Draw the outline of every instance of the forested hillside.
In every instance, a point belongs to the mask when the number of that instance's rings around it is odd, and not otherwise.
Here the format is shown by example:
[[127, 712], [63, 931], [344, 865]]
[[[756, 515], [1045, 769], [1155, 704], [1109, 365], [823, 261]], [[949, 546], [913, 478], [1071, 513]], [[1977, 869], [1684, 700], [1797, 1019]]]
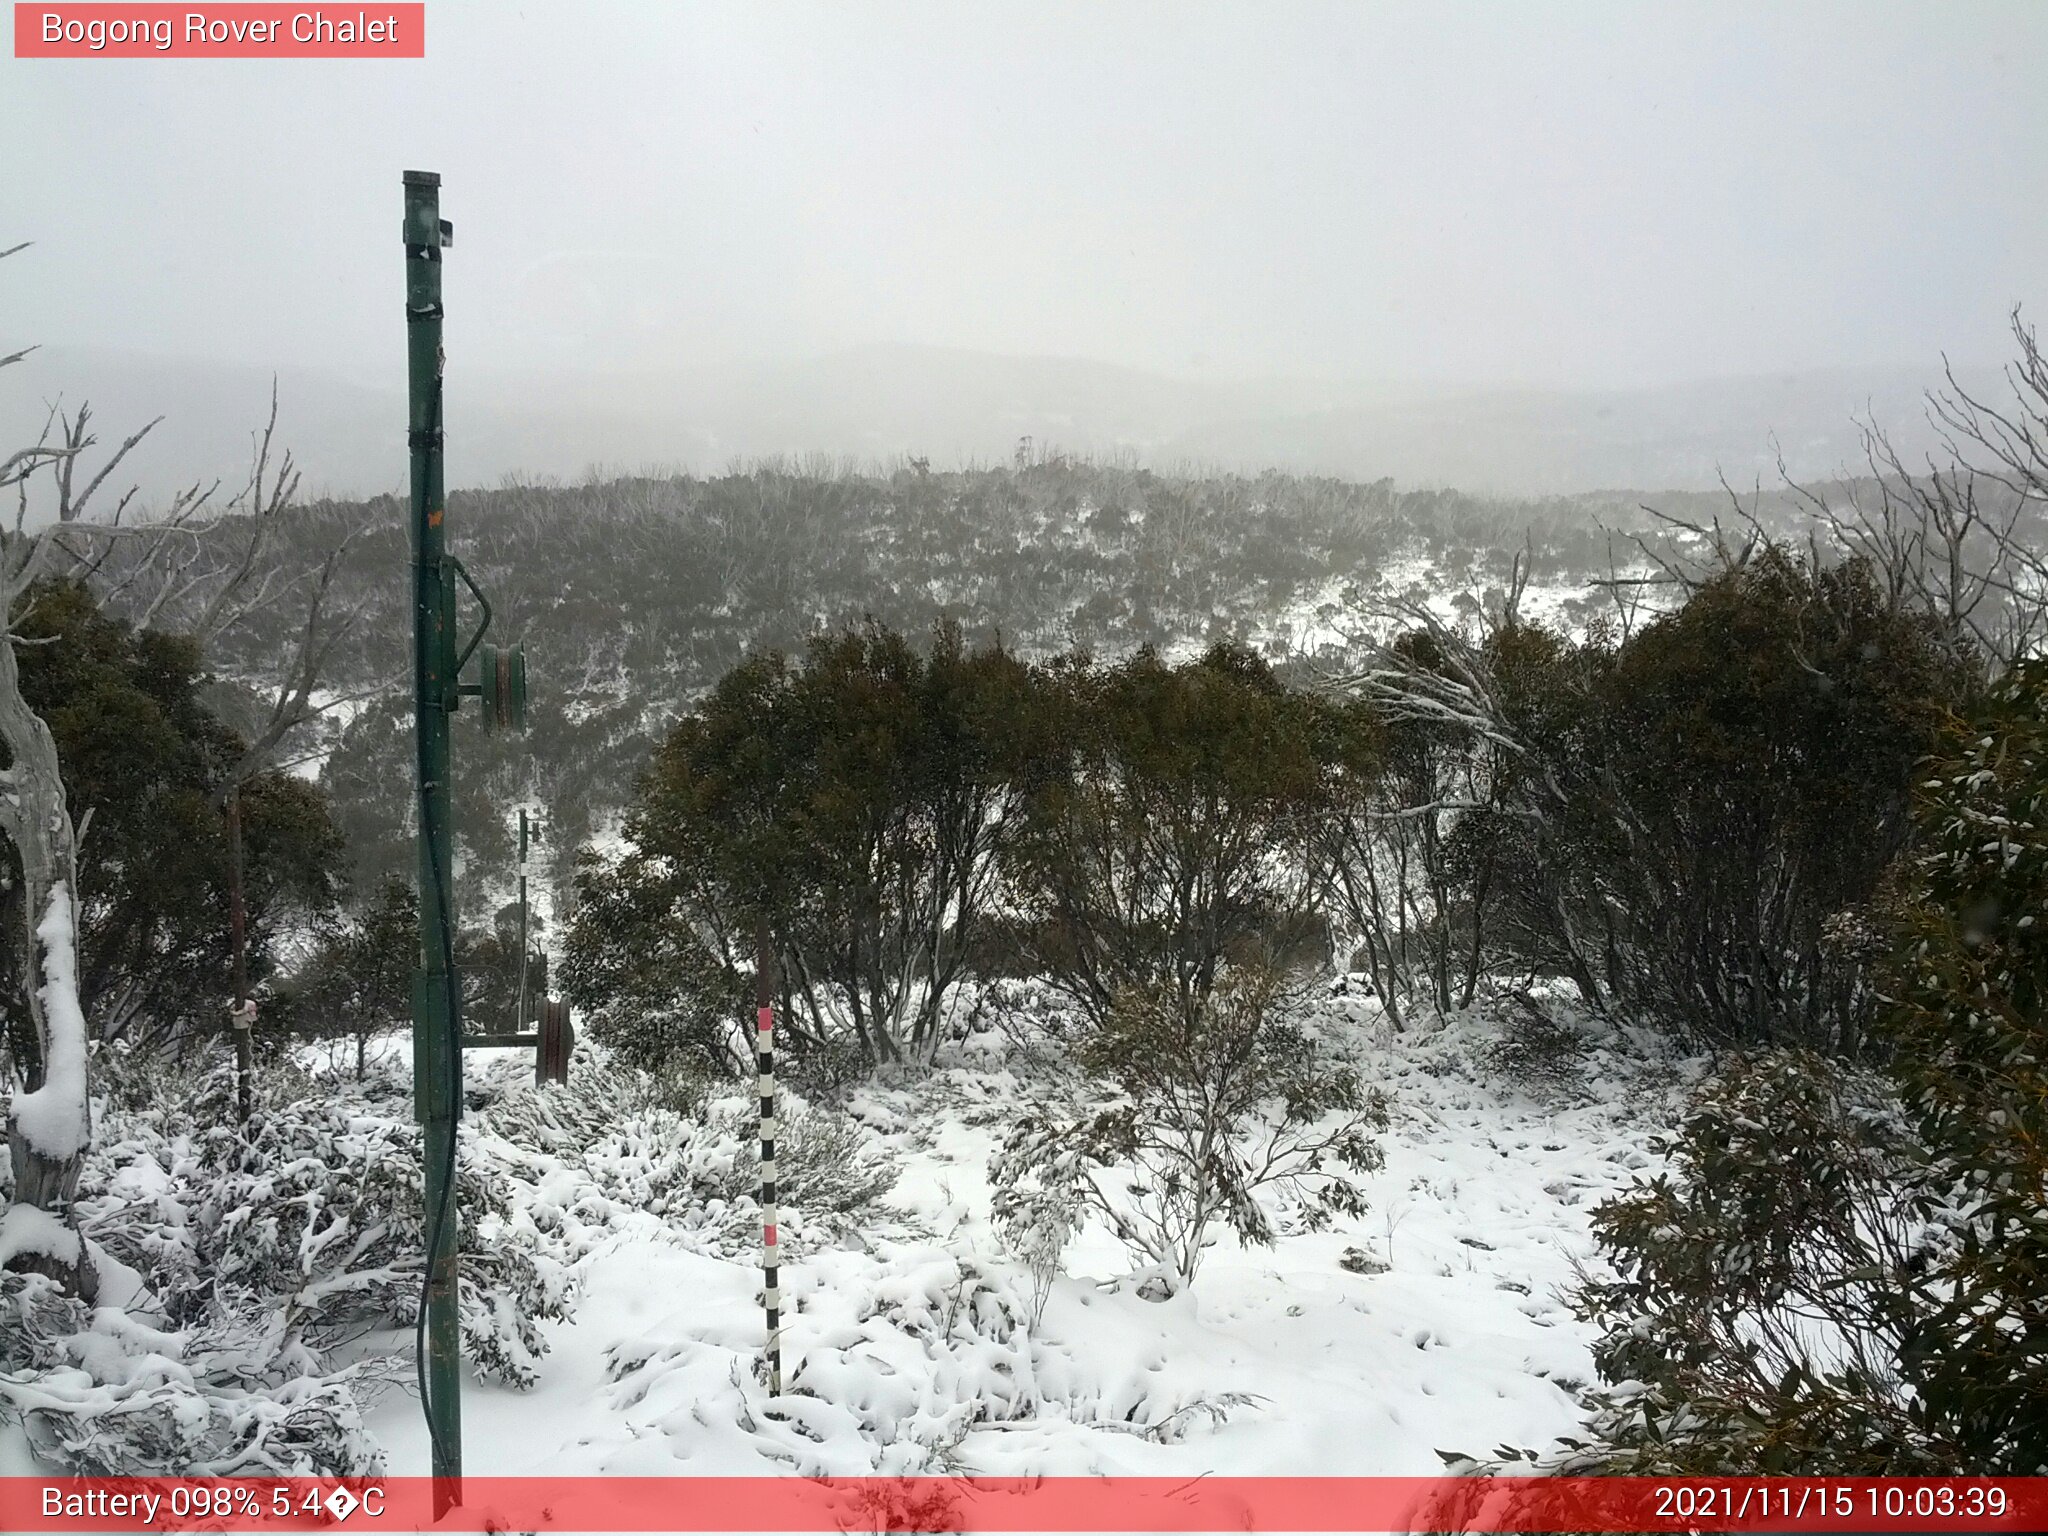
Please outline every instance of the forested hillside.
[[2034, 324], [2048, 287], [2048, 10], [2030, 0], [1457, 7], [1405, 0], [434, 5], [263, 22], [259, 6], [53, 6], [0, 69], [0, 359], [0, 1527], [475, 1529], [1700, 1531], [1832, 1527], [2048, 1532], [2048, 359]]
[[[539, 810], [547, 841], [533, 985], [578, 1009], [577, 1071], [559, 1088], [471, 1073], [463, 1352], [513, 1386], [699, 1399], [717, 1388], [691, 1352], [638, 1354], [578, 1298], [653, 1265], [737, 1306], [758, 1197], [746, 1118], [757, 945], [765, 943], [787, 1084], [780, 1103], [800, 1392], [843, 1416], [807, 1467], [936, 1468], [979, 1426], [1074, 1416], [1059, 1463], [1126, 1425], [1165, 1445], [1207, 1420], [1205, 1454], [1254, 1441], [1272, 1360], [1155, 1381], [1136, 1355], [1189, 1353], [1192, 1291], [1265, 1328], [1264, 1252], [1344, 1313], [1337, 1377], [1379, 1372], [1430, 1431], [1368, 1464], [1412, 1469], [1435, 1448], [1604, 1470], [2031, 1468], [2041, 1411], [2036, 1177], [2039, 648], [2048, 619], [2042, 491], [1980, 416], [1985, 466], [1748, 495], [1506, 502], [1337, 481], [1200, 477], [1048, 459], [970, 473], [809, 467], [454, 494], [447, 507], [459, 556], [492, 599], [492, 636], [528, 645], [532, 731], [458, 736], [461, 1015], [472, 1034], [511, 1022], [522, 957], [510, 885], [517, 811]], [[198, 1340], [171, 1459], [253, 1436], [250, 1465], [364, 1469], [418, 1434], [356, 1378], [415, 1303], [419, 1184], [395, 1043], [418, 956], [412, 858], [407, 546], [392, 502], [299, 506], [259, 457], [249, 494], [146, 565], [116, 543], [22, 588], [23, 695], [47, 715], [86, 829], [76, 996], [109, 1135], [70, 1147], [76, 1228], [21, 1219], [20, 1353], [42, 1370], [90, 1323], [80, 1298], [156, 1275], [163, 1314]], [[38, 1455], [76, 1465], [135, 1465], [124, 1387], [93, 1382], [29, 1416]], [[15, 968], [9, 1051], [25, 1078], [82, 1089], [84, 1065], [46, 1048]], [[230, 1066], [212, 1010], [247, 975], [265, 1010], [250, 1061]], [[609, 1409], [556, 1467], [636, 1467]], [[846, 1334], [832, 1278], [911, 1287]], [[869, 1345], [887, 1350], [920, 1423], [870, 1407]], [[1120, 1318], [1106, 1373], [1075, 1351], [1098, 1285]], [[370, 1224], [352, 1249], [307, 1224], [345, 1183]], [[1427, 1361], [1448, 1306], [1487, 1344], [1456, 1341], [1449, 1406]], [[280, 1343], [251, 1347], [239, 1331], [294, 1294]], [[1718, 1255], [1762, 1244], [1770, 1273], [1735, 1285]], [[2001, 1364], [1979, 1379], [1939, 1363], [1963, 1339]], [[772, 1430], [728, 1447], [737, 1466], [780, 1457]], [[971, 1290], [973, 1316], [926, 1338], [928, 1315]], [[1847, 1361], [1802, 1338], [1805, 1311], [1837, 1330]], [[994, 1344], [1037, 1386], [973, 1365]], [[744, 1403], [737, 1354], [705, 1355]], [[1422, 1210], [1420, 1258], [1395, 1227]]]
[[[510, 857], [508, 805], [535, 800], [554, 816], [553, 854], [564, 860], [622, 804], [668, 721], [746, 654], [875, 617], [901, 633], [922, 637], [941, 616], [1032, 657], [1076, 648], [1110, 658], [1147, 646], [1182, 656], [1222, 639], [1249, 645], [1280, 665], [1341, 653], [1373, 604], [1406, 599], [1477, 608], [1505, 592], [1519, 559], [1533, 574], [1529, 607], [1574, 627], [1611, 605], [1587, 583], [1641, 563], [1627, 535], [1652, 521], [1632, 499], [1610, 496], [1514, 501], [1327, 479], [1202, 477], [1049, 457], [1018, 467], [944, 473], [907, 465], [883, 474], [822, 461], [760, 467], [718, 478], [629, 479], [453, 492], [447, 514], [463, 559], [493, 600], [492, 637], [524, 641], [531, 683], [531, 733], [515, 742], [462, 732], [465, 802], [459, 818], [471, 879]], [[334, 655], [327, 688], [363, 698], [333, 714], [334, 753], [323, 770], [363, 879], [410, 868], [401, 786], [409, 762], [407, 560], [402, 506], [386, 499], [316, 505], [288, 513], [268, 556], [280, 570], [300, 568], [352, 533], [334, 599], [363, 613]], [[283, 607], [242, 627], [217, 654], [223, 675], [260, 676], [287, 640], [293, 615]], [[1726, 510], [1722, 495], [1658, 496], [1657, 508], [1693, 520]]]

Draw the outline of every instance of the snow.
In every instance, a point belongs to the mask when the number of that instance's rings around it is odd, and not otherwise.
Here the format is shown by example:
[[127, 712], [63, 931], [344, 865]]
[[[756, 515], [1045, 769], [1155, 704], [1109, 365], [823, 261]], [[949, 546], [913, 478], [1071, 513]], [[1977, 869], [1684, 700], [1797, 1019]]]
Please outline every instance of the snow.
[[[1368, 1211], [1317, 1233], [1283, 1227], [1270, 1249], [1218, 1241], [1189, 1289], [1164, 1301], [1139, 1294], [1134, 1257], [1098, 1222], [1077, 1233], [1038, 1311], [1030, 1267], [1006, 1248], [992, 1217], [988, 1162], [1036, 1082], [1020, 1011], [1063, 1006], [1031, 982], [964, 1016], [975, 1032], [949, 1046], [930, 1075], [863, 1085], [845, 1101], [855, 1152], [826, 1140], [806, 1171], [793, 1130], [784, 1157], [784, 1395], [770, 1400], [760, 1372], [763, 1318], [745, 1096], [692, 1114], [619, 1106], [617, 1098], [531, 1099], [525, 1061], [473, 1057], [464, 1067], [481, 1108], [468, 1119], [468, 1152], [511, 1183], [504, 1220], [535, 1236], [577, 1301], [565, 1320], [544, 1322], [530, 1391], [464, 1372], [465, 1469], [476, 1475], [906, 1474], [1061, 1475], [1437, 1475], [1443, 1451], [1486, 1457], [1502, 1446], [1542, 1449], [1584, 1428], [1577, 1388], [1594, 1380], [1589, 1333], [1566, 1299], [1581, 1273], [1602, 1269], [1588, 1226], [1595, 1205], [1661, 1165], [1651, 1145], [1702, 1064], [1674, 1058], [1650, 1039], [1579, 1019], [1579, 1046], [1534, 1061], [1501, 1048], [1505, 1023], [1478, 1010], [1397, 1030], [1354, 981], [1317, 992], [1303, 1021], [1389, 1099], [1384, 1167], [1363, 1179]], [[72, 1392], [142, 1389], [183, 1369], [137, 1275], [120, 1276], [133, 1318], [101, 1317], [71, 1345]], [[427, 1469], [428, 1439], [411, 1393], [370, 1397], [361, 1419], [395, 1474]], [[831, 1182], [856, 1163], [876, 1166], [883, 1200], [852, 1217], [803, 1206], [804, 1178]], [[111, 1176], [105, 1193], [131, 1207], [162, 1203], [170, 1165], [137, 1155]], [[14, 1212], [0, 1231], [0, 1249], [42, 1251], [71, 1237], [40, 1211]], [[409, 1328], [362, 1337], [332, 1367], [411, 1357]], [[0, 1466], [21, 1463], [19, 1422], [0, 1430]], [[564, 1112], [536, 1133], [531, 1116], [553, 1102]]]
[[52, 1259], [66, 1266], [76, 1265], [80, 1256], [80, 1237], [55, 1214], [24, 1204], [13, 1204], [0, 1217], [0, 1268], [4, 1268], [19, 1256], [35, 1256]]
[[[1587, 1222], [1594, 1205], [1657, 1165], [1648, 1145], [1690, 1069], [1615, 1031], [1595, 1035], [1567, 1073], [1528, 1079], [1487, 1065], [1499, 1024], [1472, 1014], [1393, 1033], [1368, 1000], [1337, 995], [1318, 1004], [1328, 1022], [1351, 1029], [1360, 1066], [1389, 1094], [1395, 1116], [1365, 1218], [1249, 1251], [1224, 1238], [1187, 1292], [1161, 1303], [1141, 1298], [1129, 1282], [1134, 1261], [1101, 1226], [1084, 1229], [1034, 1324], [1028, 1274], [996, 1237], [985, 1170], [1021, 1088], [990, 1034], [971, 1039], [924, 1082], [859, 1090], [848, 1110], [903, 1165], [884, 1216], [838, 1236], [816, 1223], [783, 1265], [785, 1396], [771, 1403], [757, 1372], [762, 1330], [758, 1271], [747, 1245], [713, 1242], [713, 1227], [616, 1207], [577, 1266], [583, 1296], [572, 1320], [547, 1329], [551, 1346], [532, 1394], [473, 1380], [465, 1385], [466, 1467], [479, 1475], [836, 1473], [1437, 1475], [1440, 1449], [1486, 1455], [1498, 1445], [1540, 1447], [1583, 1426], [1573, 1389], [1593, 1379], [1589, 1333], [1564, 1300], [1582, 1265], [1599, 1268]], [[588, 1173], [542, 1156], [521, 1199], [587, 1220], [605, 1204]], [[383, 1400], [368, 1419], [400, 1473], [425, 1468], [428, 1446], [413, 1402]]]
[[42, 951], [45, 980], [40, 992], [47, 1030], [44, 1083], [34, 1091], [17, 1091], [12, 1100], [13, 1126], [34, 1150], [55, 1162], [69, 1159], [83, 1147], [89, 1127], [87, 1088], [87, 1030], [77, 991], [73, 907], [67, 885], [53, 886], [45, 916], [35, 932]]
[[[1369, 645], [1384, 644], [1412, 625], [1416, 608], [1447, 627], [1456, 628], [1481, 611], [1497, 611], [1505, 596], [1506, 577], [1498, 569], [1479, 564], [1445, 567], [1420, 542], [1366, 570], [1333, 573], [1316, 582], [1303, 584], [1291, 600], [1253, 626], [1252, 640], [1270, 653], [1311, 658], [1357, 654]], [[1527, 579], [1516, 608], [1520, 620], [1583, 639], [1589, 614], [1611, 614], [1611, 599], [1588, 578], [1566, 576]], [[1647, 622], [1671, 596], [1653, 587], [1638, 587], [1639, 622]], [[1613, 573], [1624, 578], [1647, 578], [1656, 571], [1640, 560]], [[1190, 642], [1186, 653], [1193, 655], [1202, 648]]]
[[[306, 699], [312, 715], [302, 729], [308, 739], [300, 741], [281, 765], [285, 773], [310, 783], [318, 783], [333, 753], [346, 734], [350, 725], [370, 707], [369, 696], [358, 693], [345, 694], [329, 688], [314, 688]], [[235, 677], [259, 698], [268, 697], [275, 680], [261, 673]]]

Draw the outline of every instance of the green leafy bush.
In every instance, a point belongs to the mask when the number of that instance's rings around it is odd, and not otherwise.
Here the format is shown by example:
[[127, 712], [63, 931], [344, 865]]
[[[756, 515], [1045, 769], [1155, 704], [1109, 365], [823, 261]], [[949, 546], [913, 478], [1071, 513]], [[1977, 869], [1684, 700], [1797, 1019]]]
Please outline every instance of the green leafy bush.
[[1219, 644], [1194, 663], [1171, 668], [1147, 650], [1116, 668], [1098, 669], [1075, 662], [1059, 670], [1051, 706], [1057, 725], [1027, 784], [1018, 834], [1003, 849], [1005, 868], [1030, 921], [1017, 935], [1038, 969], [1085, 1010], [1105, 1021], [1128, 993], [1169, 998], [1192, 1022], [1229, 961], [1259, 965], [1277, 944], [1294, 940], [1316, 891], [1309, 873], [1311, 828], [1328, 805], [1326, 716], [1318, 700], [1286, 688], [1262, 659], [1240, 647]]
[[997, 645], [969, 648], [957, 626], [938, 625], [927, 655], [874, 623], [810, 641], [800, 664], [772, 651], [737, 665], [669, 735], [644, 778], [624, 828], [631, 847], [615, 864], [585, 863], [563, 979], [599, 1035], [643, 1065], [679, 1051], [740, 1063], [751, 1050], [753, 968], [758, 925], [765, 922], [777, 973], [778, 1024], [795, 1055], [852, 1041], [872, 1064], [926, 1063], [939, 1043], [947, 998], [964, 971], [978, 921], [994, 895], [996, 849], [1007, 833], [1017, 764], [1038, 697], [1032, 672]]
[[2048, 1473], [2048, 946], [2040, 931], [2048, 900], [2048, 663], [2021, 667], [1944, 733], [1942, 752], [1923, 768], [1914, 809], [1920, 843], [1894, 873], [1880, 916], [1895, 940], [1876, 1028], [1885, 1053], [1882, 1076], [1793, 1051], [1737, 1059], [1706, 1088], [1671, 1144], [1672, 1170], [1598, 1212], [1595, 1231], [1619, 1278], [1586, 1288], [1586, 1313], [1605, 1330], [1595, 1355], [1612, 1388], [1595, 1399], [1597, 1443], [1576, 1449], [1566, 1464], [1642, 1472], [1956, 1475]]

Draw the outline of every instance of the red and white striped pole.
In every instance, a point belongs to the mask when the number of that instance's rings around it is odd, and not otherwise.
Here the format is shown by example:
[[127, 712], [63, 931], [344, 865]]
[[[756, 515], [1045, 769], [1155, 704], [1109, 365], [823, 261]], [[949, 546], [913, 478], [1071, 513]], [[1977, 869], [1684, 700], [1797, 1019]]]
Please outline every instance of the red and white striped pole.
[[756, 989], [757, 1023], [756, 1051], [759, 1106], [760, 1160], [759, 1202], [762, 1220], [762, 1259], [766, 1321], [766, 1347], [770, 1396], [780, 1396], [782, 1389], [776, 1153], [777, 1128], [773, 1056], [773, 1021], [770, 934], [765, 916], [757, 924]]

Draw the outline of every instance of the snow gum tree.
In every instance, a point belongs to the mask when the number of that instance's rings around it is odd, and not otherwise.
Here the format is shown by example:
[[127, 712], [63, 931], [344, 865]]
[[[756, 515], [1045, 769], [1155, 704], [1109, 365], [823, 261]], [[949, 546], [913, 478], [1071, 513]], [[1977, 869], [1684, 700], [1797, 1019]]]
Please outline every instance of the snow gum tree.
[[[82, 1298], [95, 1294], [96, 1274], [70, 1209], [90, 1135], [86, 1018], [80, 995], [80, 831], [68, 802], [57, 742], [48, 722], [23, 696], [20, 626], [47, 578], [92, 579], [119, 548], [125, 553], [118, 589], [143, 604], [145, 626], [164, 607], [207, 593], [206, 608], [239, 603], [253, 565], [223, 564], [195, 524], [217, 486], [181, 490], [148, 521], [122, 521], [135, 492], [127, 491], [104, 519], [96, 515], [96, 494], [157, 423], [150, 421], [89, 469], [86, 457], [98, 444], [89, 405], [73, 412], [53, 408], [36, 443], [0, 456], [0, 493], [13, 492], [14, 514], [0, 524], [0, 751], [0, 829], [7, 847], [6, 889], [0, 899], [0, 943], [12, 951], [12, 974], [22, 978], [19, 1035], [34, 1044], [25, 1061], [17, 1057], [7, 1124], [14, 1197], [0, 1230], [0, 1266], [46, 1274]], [[21, 362], [24, 351], [0, 357], [0, 369]]]
[[26, 979], [21, 998], [34, 1051], [9, 1108], [8, 1135], [14, 1198], [0, 1228], [0, 1260], [9, 1268], [47, 1274], [89, 1301], [96, 1293], [97, 1278], [70, 1208], [90, 1130], [87, 1072], [88, 1032], [79, 993], [78, 837], [68, 808], [56, 744], [49, 726], [23, 699], [15, 633], [16, 611], [50, 558], [54, 529], [28, 536], [18, 522], [12, 537], [0, 537], [0, 738], [9, 759], [0, 774], [0, 824], [12, 855], [8, 886], [0, 905], [17, 973]]
[[648, 1066], [677, 1053], [729, 1058], [752, 1019], [747, 989], [757, 920], [766, 918], [774, 948], [783, 1022], [802, 1053], [850, 1047], [872, 1065], [922, 1064], [938, 1044], [947, 996], [965, 969], [974, 935], [996, 892], [996, 855], [1013, 826], [1019, 766], [1034, 735], [1038, 693], [1031, 670], [998, 646], [969, 648], [956, 627], [940, 625], [927, 655], [881, 625], [813, 639], [800, 662], [773, 651], [736, 666], [660, 747], [625, 823], [630, 851], [613, 865], [587, 864], [579, 880], [579, 916], [569, 936], [564, 979], [601, 1034]]
[[1475, 650], [1441, 628], [1414, 628], [1397, 637], [1362, 696], [1330, 708], [1335, 794], [1328, 813], [1315, 821], [1325, 903], [1358, 943], [1357, 953], [1397, 1026], [1409, 999], [1422, 999], [1440, 1013], [1472, 1003], [1487, 954], [1497, 870], [1509, 845], [1498, 824], [1522, 766], [1517, 744], [1474, 703], [1493, 703], [1484, 673], [1543, 632], [1505, 624]]
[[1185, 667], [1169, 667], [1147, 649], [1115, 669], [1066, 668], [1053, 704], [1059, 723], [1022, 801], [1021, 827], [1005, 858], [1019, 906], [1030, 916], [1025, 934], [1032, 958], [1055, 985], [1104, 1026], [1129, 997], [1168, 998], [1193, 1030], [1228, 960], [1257, 961], [1311, 912], [1315, 899], [1310, 839], [1331, 802], [1330, 719], [1319, 700], [1286, 689], [1260, 657], [1225, 644]]

